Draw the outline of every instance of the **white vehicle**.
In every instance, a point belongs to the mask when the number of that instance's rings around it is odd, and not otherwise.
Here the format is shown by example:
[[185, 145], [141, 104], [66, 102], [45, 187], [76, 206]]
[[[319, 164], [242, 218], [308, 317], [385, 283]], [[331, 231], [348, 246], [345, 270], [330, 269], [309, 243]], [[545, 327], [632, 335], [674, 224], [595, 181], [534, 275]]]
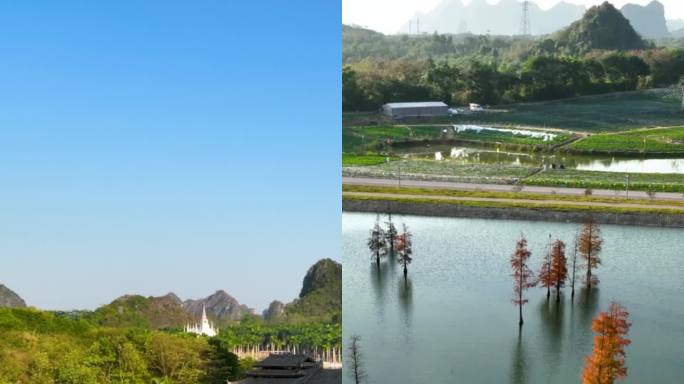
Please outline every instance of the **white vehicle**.
[[450, 108], [448, 111], [450, 116], [458, 115], [459, 113], [458, 109], [454, 108]]
[[475, 112], [479, 112], [484, 111], [484, 108], [480, 105], [476, 103], [470, 103], [469, 106], [469, 110]]

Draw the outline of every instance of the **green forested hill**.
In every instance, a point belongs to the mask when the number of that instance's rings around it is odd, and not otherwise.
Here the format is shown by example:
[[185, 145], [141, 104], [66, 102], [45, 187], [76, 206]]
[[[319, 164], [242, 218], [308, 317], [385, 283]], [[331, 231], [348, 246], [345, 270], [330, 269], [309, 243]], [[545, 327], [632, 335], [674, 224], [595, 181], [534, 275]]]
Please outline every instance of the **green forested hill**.
[[172, 294], [159, 297], [145, 297], [138, 295], [128, 295], [118, 298], [111, 303], [103, 306], [94, 311], [89, 317], [91, 321], [99, 325], [111, 327], [136, 327], [154, 329], [181, 327], [195, 320], [189, 311], [185, 310], [180, 301], [176, 295]]
[[301, 292], [298, 299], [285, 306], [285, 318], [292, 321], [311, 321], [311, 320], [341, 322], [342, 278], [342, 268], [340, 264], [330, 259], [324, 259], [319, 261], [310, 268], [304, 278]]
[[611, 50], [624, 51], [642, 49], [649, 45], [641, 38], [621, 12], [607, 1], [598, 6], [591, 7], [582, 18], [556, 33], [551, 38], [556, 41], [556, 48], [563, 53], [572, 54], [584, 54], [594, 50]]

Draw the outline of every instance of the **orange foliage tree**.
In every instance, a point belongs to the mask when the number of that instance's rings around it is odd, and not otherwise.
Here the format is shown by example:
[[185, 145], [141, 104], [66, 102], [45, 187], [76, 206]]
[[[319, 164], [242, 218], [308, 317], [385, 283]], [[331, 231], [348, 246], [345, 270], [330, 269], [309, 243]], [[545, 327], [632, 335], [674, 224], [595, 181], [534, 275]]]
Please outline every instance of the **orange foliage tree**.
[[514, 297], [512, 301], [519, 307], [519, 326], [523, 326], [522, 306], [529, 301], [523, 296], [525, 290], [535, 285], [533, 273], [531, 269], [527, 266], [527, 261], [531, 255], [531, 253], [527, 248], [527, 241], [522, 234], [516, 243], [516, 248], [511, 258], [512, 275], [514, 279]]
[[598, 284], [598, 278], [594, 275], [592, 275], [592, 269], [596, 268], [602, 263], [598, 255], [602, 248], [603, 240], [601, 236], [601, 232], [598, 224], [595, 221], [591, 220], [585, 223], [579, 237], [579, 249], [580, 255], [586, 262], [585, 266], [587, 270], [586, 279], [585, 283], [590, 290], [592, 286]]
[[551, 251], [551, 258], [550, 273], [556, 292], [556, 302], [560, 302], [560, 290], [565, 284], [568, 275], [567, 264], [567, 260], [565, 254], [565, 243], [558, 239], [552, 244]]
[[611, 302], [608, 312], [602, 312], [593, 320], [592, 329], [596, 334], [592, 354], [586, 358], [582, 378], [582, 384], [612, 384], [617, 379], [621, 379], [627, 376], [627, 369], [625, 365], [625, 348], [631, 341], [626, 336], [631, 325], [628, 321], [628, 312], [616, 302]]
[[397, 236], [395, 240], [395, 249], [397, 253], [398, 257], [398, 262], [403, 265], [403, 270], [405, 281], [407, 277], [407, 265], [412, 262], [412, 235], [409, 231], [407, 226], [403, 223], [403, 229], [402, 233]]

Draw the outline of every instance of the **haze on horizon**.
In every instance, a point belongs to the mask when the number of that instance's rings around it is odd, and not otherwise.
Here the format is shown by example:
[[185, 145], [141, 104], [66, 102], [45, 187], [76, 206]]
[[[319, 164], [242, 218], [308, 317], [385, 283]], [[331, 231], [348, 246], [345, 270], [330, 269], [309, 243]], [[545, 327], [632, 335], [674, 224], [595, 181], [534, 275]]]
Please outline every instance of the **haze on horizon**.
[[[453, 1], [451, 0], [343, 0], [342, 7], [342, 23], [347, 24], [353, 24], [372, 29], [387, 34], [394, 34], [418, 12], [425, 13], [433, 9], [443, 1]], [[657, 0], [665, 6], [665, 15], [668, 20], [684, 19], [684, 1], [678, 0]], [[628, 3], [646, 5], [653, 0], [615, 0], [610, 2], [619, 8]], [[563, 0], [568, 3], [582, 5], [588, 7], [602, 3], [606, 0]], [[542, 9], [546, 10], [560, 2], [559, 0], [532, 0]], [[501, 0], [485, 0], [489, 3], [496, 4]], [[473, 0], [462, 0], [464, 4], [468, 4]]]

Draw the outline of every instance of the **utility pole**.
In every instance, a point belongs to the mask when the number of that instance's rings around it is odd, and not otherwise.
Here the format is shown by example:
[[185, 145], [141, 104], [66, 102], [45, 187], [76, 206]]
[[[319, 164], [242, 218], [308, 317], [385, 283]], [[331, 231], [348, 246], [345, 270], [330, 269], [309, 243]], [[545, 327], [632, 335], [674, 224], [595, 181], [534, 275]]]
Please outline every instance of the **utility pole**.
[[629, 189], [629, 174], [626, 174], [626, 184], [625, 182], [626, 188], [625, 186], [626, 190], [626, 198], [629, 198], [628, 191], [629, 191], [628, 187]]

